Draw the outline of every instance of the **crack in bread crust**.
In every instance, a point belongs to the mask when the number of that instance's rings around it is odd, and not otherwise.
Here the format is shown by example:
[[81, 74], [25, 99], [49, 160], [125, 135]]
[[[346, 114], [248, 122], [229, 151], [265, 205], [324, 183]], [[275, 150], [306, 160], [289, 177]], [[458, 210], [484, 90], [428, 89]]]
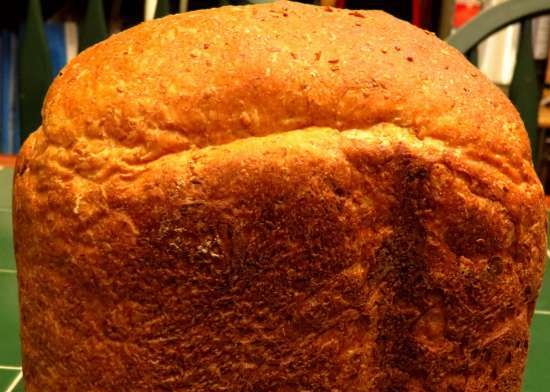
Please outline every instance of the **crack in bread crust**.
[[[384, 143], [397, 142], [406, 144], [415, 150], [428, 149], [433, 153], [445, 160], [449, 157], [463, 162], [468, 169], [481, 170], [498, 178], [491, 178], [491, 182], [496, 181], [495, 185], [486, 181], [484, 185], [494, 188], [510, 181], [519, 186], [539, 186], [537, 177], [513, 167], [503, 157], [493, 156], [490, 159], [467, 149], [451, 146], [445, 141], [430, 137], [420, 138], [413, 129], [403, 128], [391, 123], [379, 123], [365, 129], [337, 129], [322, 127], [316, 127], [278, 132], [259, 137], [250, 136], [225, 143], [205, 146], [201, 148], [186, 148], [160, 152], [152, 155], [144, 153], [144, 146], [126, 147], [99, 140], [81, 139], [69, 149], [52, 143], [41, 128], [30, 136], [28, 142], [23, 148], [18, 165], [23, 172], [30, 161], [35, 165], [55, 166], [55, 170], [68, 176], [78, 176], [93, 182], [107, 182], [112, 177], [128, 181], [133, 180], [149, 167], [154, 166], [157, 160], [164, 161], [172, 155], [180, 155], [185, 159], [192, 159], [193, 155], [200, 154], [200, 150], [222, 149], [234, 144], [245, 143], [248, 139], [271, 140], [269, 136], [283, 135], [287, 133], [324, 131], [342, 134], [351, 139], [367, 140], [379, 137]], [[457, 169], [456, 175], [467, 176], [467, 169], [455, 165]]]

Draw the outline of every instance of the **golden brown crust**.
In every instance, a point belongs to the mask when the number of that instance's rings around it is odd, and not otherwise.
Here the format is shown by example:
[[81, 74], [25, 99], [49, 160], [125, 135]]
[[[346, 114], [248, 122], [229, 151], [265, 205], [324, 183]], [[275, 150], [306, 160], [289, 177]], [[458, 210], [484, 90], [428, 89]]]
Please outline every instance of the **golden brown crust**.
[[78, 56], [54, 83], [45, 102], [43, 127], [26, 141], [16, 167], [14, 222], [21, 304], [24, 365], [27, 391], [469, 391], [520, 391], [531, 316], [541, 280], [545, 248], [545, 217], [542, 189], [532, 168], [525, 132], [516, 112], [504, 96], [453, 50], [434, 37], [381, 13], [332, 10], [284, 2], [267, 5], [203, 11], [151, 21], [114, 37]]
[[252, 7], [228, 7], [171, 16], [144, 24], [116, 35], [78, 56], [53, 83], [44, 106], [44, 131], [51, 143], [83, 149], [83, 155], [114, 145], [128, 147], [121, 156], [125, 162], [136, 163], [190, 147], [225, 143], [235, 139], [314, 126], [323, 126], [339, 129], [366, 128], [376, 123], [387, 122], [414, 129], [420, 138], [431, 137], [460, 148], [473, 159], [485, 160], [518, 173], [528, 172], [529, 146], [518, 115], [503, 94], [457, 52], [431, 34], [383, 13], [341, 10], [283, 2]]

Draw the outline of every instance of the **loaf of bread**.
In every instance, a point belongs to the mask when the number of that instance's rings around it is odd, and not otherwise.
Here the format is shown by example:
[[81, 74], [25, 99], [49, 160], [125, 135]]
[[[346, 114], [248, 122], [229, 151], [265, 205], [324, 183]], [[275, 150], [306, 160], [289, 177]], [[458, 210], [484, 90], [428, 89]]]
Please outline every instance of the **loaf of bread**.
[[519, 392], [528, 349], [529, 327], [543, 272], [546, 221], [542, 189], [533, 168], [528, 139], [520, 118], [508, 99], [460, 54], [431, 34], [381, 12], [349, 11], [284, 2], [215, 9], [176, 15], [145, 23], [114, 36], [80, 54], [56, 78], [45, 99], [42, 125], [25, 143], [16, 166], [14, 206], [15, 241], [20, 294], [23, 365], [27, 392], [217, 391], [280, 392], [422, 392]]

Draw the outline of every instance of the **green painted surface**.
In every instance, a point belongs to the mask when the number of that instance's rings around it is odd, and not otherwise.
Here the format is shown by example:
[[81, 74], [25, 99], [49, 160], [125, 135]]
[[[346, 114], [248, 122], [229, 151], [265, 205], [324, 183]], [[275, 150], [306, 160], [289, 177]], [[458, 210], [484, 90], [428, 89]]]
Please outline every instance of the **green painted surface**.
[[550, 390], [550, 314], [546, 315], [535, 314], [532, 325], [531, 332], [531, 340], [527, 367], [525, 376], [523, 392], [546, 392]]
[[11, 212], [8, 210], [0, 210], [0, 270], [7, 269], [15, 269], [15, 258], [13, 248], [12, 223], [11, 218]]
[[0, 210], [11, 209], [12, 203], [12, 185], [13, 169], [9, 168], [0, 169]]
[[19, 339], [19, 324], [18, 309], [17, 286], [16, 275], [13, 273], [0, 272], [0, 362], [0, 366], [19, 366], [21, 362]]
[[[550, 311], [550, 264], [547, 262], [546, 272], [544, 276], [541, 291], [537, 302], [536, 309], [539, 310], [545, 310]], [[550, 351], [549, 353], [548, 363], [549, 369], [550, 373]], [[548, 332], [550, 337], [550, 329]], [[550, 390], [550, 383], [549, 385], [549, 392]], [[548, 317], [550, 320], [550, 315]], [[549, 348], [550, 350], [550, 345]]]
[[[19, 372], [19, 370], [12, 370], [0, 369], [0, 391], [5, 391], [9, 389], [12, 385], [17, 377]], [[16, 388], [15, 391], [17, 390]]]
[[18, 383], [13, 391], [14, 392], [24, 392], [24, 380], [20, 380], [22, 381]]

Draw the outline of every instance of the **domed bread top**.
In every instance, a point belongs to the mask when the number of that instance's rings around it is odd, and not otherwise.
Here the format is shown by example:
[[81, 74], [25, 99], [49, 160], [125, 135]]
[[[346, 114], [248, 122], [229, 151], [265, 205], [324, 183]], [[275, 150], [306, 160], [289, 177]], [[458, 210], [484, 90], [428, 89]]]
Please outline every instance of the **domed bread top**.
[[123, 164], [135, 165], [156, 159], [163, 155], [192, 148], [223, 144], [238, 139], [316, 126], [338, 129], [363, 129], [385, 122], [413, 130], [419, 139], [429, 138], [441, 141], [451, 148], [460, 149], [465, 158], [484, 162], [511, 177], [514, 182], [526, 181], [526, 173], [532, 173], [528, 140], [518, 114], [504, 95], [457, 51], [439, 40], [432, 34], [378, 11], [355, 11], [318, 7], [283, 1], [249, 7], [226, 7], [176, 15], [145, 23], [116, 35], [82, 53], [63, 70], [52, 85], [44, 105], [42, 129], [50, 145], [67, 149], [87, 163], [75, 168], [81, 175], [95, 177], [110, 161], [113, 173]]

